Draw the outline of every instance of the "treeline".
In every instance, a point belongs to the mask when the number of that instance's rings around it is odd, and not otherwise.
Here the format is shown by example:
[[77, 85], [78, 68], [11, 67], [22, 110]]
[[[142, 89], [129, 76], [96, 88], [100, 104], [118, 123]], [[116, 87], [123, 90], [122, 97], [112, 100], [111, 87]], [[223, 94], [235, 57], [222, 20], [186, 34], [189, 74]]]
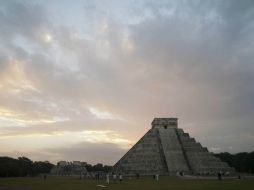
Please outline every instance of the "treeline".
[[[0, 157], [0, 177], [19, 177], [32, 176], [36, 176], [40, 174], [45, 174], [50, 173], [50, 172], [53, 167], [55, 165], [47, 161], [41, 162], [43, 161], [34, 161], [34, 162], [28, 158], [24, 157], [20, 157], [17, 159], [9, 157]], [[104, 172], [111, 172], [112, 170], [112, 166], [104, 165], [99, 163], [94, 165], [88, 164], [85, 166], [88, 172], [99, 172], [97, 171]]]
[[113, 168], [112, 166], [104, 165], [100, 163], [99, 163], [95, 165], [87, 164], [86, 167], [87, 171], [90, 172], [94, 172], [101, 171], [106, 173], [111, 172]]
[[235, 154], [231, 154], [226, 152], [224, 153], [215, 154], [215, 156], [219, 157], [222, 161], [226, 162], [230, 165], [229, 166], [233, 167], [239, 172], [254, 173], [254, 152], [246, 153], [248, 152], [239, 153]]
[[35, 176], [42, 173], [49, 173], [51, 169], [54, 165], [45, 160], [45, 162], [37, 161], [34, 162], [29, 159], [25, 157], [20, 157], [17, 159], [12, 158], [8, 157], [0, 157], [0, 177], [18, 177], [31, 176]]

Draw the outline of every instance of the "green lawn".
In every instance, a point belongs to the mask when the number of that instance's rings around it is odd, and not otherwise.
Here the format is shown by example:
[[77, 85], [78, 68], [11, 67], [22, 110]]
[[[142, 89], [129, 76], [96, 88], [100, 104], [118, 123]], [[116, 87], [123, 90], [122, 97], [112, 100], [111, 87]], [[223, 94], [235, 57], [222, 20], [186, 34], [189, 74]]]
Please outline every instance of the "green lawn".
[[[254, 189], [254, 179], [237, 180], [235, 179], [225, 179], [221, 181], [218, 181], [214, 179], [181, 179], [173, 177], [160, 177], [160, 180], [158, 182], [153, 180], [152, 177], [145, 177], [138, 179], [132, 179], [124, 178], [124, 181], [122, 183], [110, 184], [107, 189], [118, 190], [140, 190], [144, 189], [151, 190], [207, 190], [245, 190]], [[49, 176], [46, 180], [37, 177], [33, 178], [0, 178], [0, 190], [68, 190], [83, 190], [104, 189], [95, 185], [101, 184], [105, 185], [104, 180], [99, 183], [93, 180], [84, 179], [80, 180], [76, 177], [53, 177]]]

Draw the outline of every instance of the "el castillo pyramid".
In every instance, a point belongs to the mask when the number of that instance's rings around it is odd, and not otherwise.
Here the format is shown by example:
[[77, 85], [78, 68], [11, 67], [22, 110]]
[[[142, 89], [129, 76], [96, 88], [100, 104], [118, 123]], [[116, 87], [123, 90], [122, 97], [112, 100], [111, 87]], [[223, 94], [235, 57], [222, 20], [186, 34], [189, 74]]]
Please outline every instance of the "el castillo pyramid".
[[215, 174], [219, 171], [228, 172], [234, 172], [233, 168], [229, 167], [227, 163], [223, 162], [212, 154], [209, 151], [193, 138], [190, 137], [189, 134], [184, 132], [183, 129], [178, 128], [178, 118], [155, 118], [152, 123], [152, 128], [129, 150], [114, 166], [114, 172], [121, 173], [127, 175], [133, 175], [137, 174], [144, 175], [152, 175], [156, 174], [165, 175], [176, 175], [177, 172], [183, 172], [186, 174]]

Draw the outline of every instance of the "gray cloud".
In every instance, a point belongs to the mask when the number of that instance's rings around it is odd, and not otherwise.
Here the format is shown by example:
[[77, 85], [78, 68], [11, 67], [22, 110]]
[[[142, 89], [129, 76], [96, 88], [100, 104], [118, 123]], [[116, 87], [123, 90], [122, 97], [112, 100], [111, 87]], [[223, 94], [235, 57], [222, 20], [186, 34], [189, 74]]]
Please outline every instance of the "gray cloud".
[[[0, 108], [9, 112], [8, 120], [13, 118], [27, 120], [52, 120], [61, 118], [66, 120], [53, 123], [26, 123], [26, 129], [18, 126], [1, 126], [2, 131], [1, 136], [9, 135], [38, 134], [52, 134], [62, 131], [111, 130], [134, 142], [146, 131], [150, 128], [150, 122], [155, 117], [175, 116], [180, 118], [180, 127], [190, 131], [190, 133], [208, 147], [219, 147], [221, 151], [228, 151], [235, 152], [252, 150], [253, 144], [253, 124], [254, 104], [253, 100], [254, 92], [252, 81], [254, 81], [253, 48], [254, 13], [251, 1], [141, 1], [137, 4], [108, 2], [104, 5], [99, 2], [90, 2], [90, 4], [80, 4], [83, 12], [77, 15], [84, 15], [84, 23], [76, 23], [72, 26], [63, 20], [59, 23], [55, 18], [57, 13], [52, 11], [47, 3], [22, 1], [13, 1], [6, 3], [1, 2], [0, 17], [0, 41], [0, 77], [1, 83], [0, 90], [5, 90], [0, 95]], [[102, 144], [91, 144], [68, 148], [58, 149], [63, 157], [70, 159], [81, 158], [91, 160], [96, 157], [99, 161]], [[113, 120], [100, 120], [89, 112], [89, 107], [93, 107], [116, 114], [122, 117], [125, 121]], [[108, 157], [104, 159], [110, 163], [123, 153], [118, 149], [110, 148], [106, 150], [117, 155], [113, 158]], [[83, 151], [89, 153], [89, 157], [82, 157]], [[68, 17], [75, 20], [74, 13]], [[105, 11], [105, 6], [113, 11]], [[48, 42], [47, 35], [51, 38]]]
[[100, 163], [110, 165], [112, 165], [120, 159], [122, 155], [126, 152], [126, 149], [124, 149], [117, 145], [112, 143], [95, 144], [95, 143], [84, 142], [82, 143], [76, 144], [73, 146], [64, 146], [61, 148], [55, 148], [41, 149], [37, 151], [25, 152], [20, 151], [10, 152], [6, 152], [3, 154], [7, 154], [14, 157], [29, 156], [30, 159], [37, 160], [49, 160], [55, 163], [56, 163], [61, 160], [72, 161], [80, 160], [81, 161], [85, 161], [91, 164], [95, 164]]
[[72, 147], [68, 147], [56, 149], [49, 149], [49, 152], [56, 154], [58, 154], [61, 159], [74, 160], [83, 160], [93, 164], [100, 163], [106, 164], [110, 164], [112, 165], [120, 159], [122, 155], [127, 151], [115, 144], [106, 143], [100, 144], [89, 143], [85, 142], [86, 143], [81, 143]]

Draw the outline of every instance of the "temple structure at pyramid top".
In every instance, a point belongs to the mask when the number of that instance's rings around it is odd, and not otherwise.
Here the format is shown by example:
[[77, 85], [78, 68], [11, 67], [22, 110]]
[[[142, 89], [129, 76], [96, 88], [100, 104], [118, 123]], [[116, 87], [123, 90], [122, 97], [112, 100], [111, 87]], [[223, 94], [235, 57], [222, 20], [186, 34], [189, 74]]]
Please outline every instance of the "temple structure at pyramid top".
[[178, 118], [154, 118], [154, 120], [152, 122], [152, 128], [156, 128], [163, 127], [165, 128], [170, 127], [176, 127], [177, 129], [178, 125]]
[[228, 164], [223, 162], [212, 154], [209, 151], [193, 138], [190, 137], [189, 134], [184, 132], [183, 129], [178, 128], [178, 118], [155, 118], [152, 122], [152, 128], [129, 150], [114, 166], [114, 172], [121, 173], [127, 175], [133, 175], [137, 174], [144, 175], [152, 175], [156, 174], [165, 175], [174, 175], [179, 172], [183, 172], [189, 174], [215, 174], [219, 171], [228, 172], [234, 172], [234, 169], [228, 166]]

